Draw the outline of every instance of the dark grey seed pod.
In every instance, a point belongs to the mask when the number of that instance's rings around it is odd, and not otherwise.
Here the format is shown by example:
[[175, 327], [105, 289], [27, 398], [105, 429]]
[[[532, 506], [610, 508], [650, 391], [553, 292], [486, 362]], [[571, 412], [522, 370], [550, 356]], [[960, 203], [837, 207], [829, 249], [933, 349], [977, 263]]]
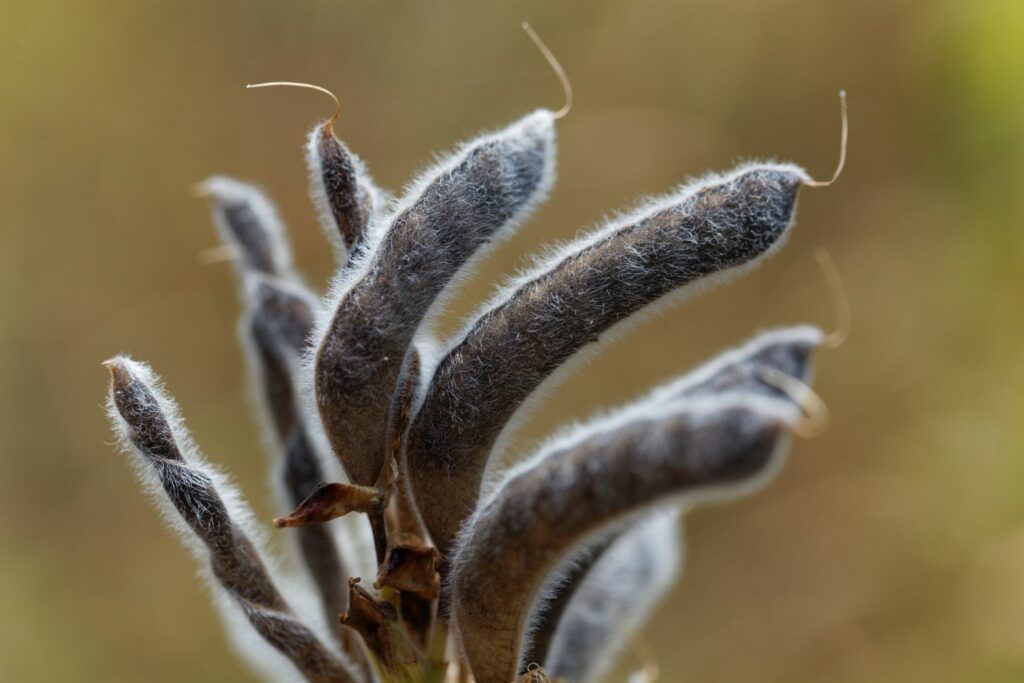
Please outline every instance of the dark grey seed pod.
[[[739, 348], [728, 351], [681, 377], [654, 390], [643, 402], [656, 405], [681, 398], [693, 398], [729, 392], [739, 392], [783, 398], [789, 398], [763, 371], [768, 368], [805, 383], [810, 383], [812, 353], [824, 341], [824, 335], [816, 328], [809, 326], [797, 326], [762, 333]], [[547, 583], [530, 619], [529, 637], [525, 647], [520, 668], [520, 674], [525, 672], [524, 667], [532, 663], [542, 664], [550, 675], [563, 675], [569, 680], [586, 680], [599, 677], [591, 673], [586, 676], [554, 672], [548, 654], [557, 630], [563, 629], [562, 621], [585, 623], [582, 617], [570, 617], [565, 614], [580, 588], [588, 581], [594, 568], [611, 546], [631, 547], [631, 542], [618, 543], [620, 536], [634, 534], [633, 525], [627, 525], [574, 552], [566, 567], [559, 569]], [[568, 644], [587, 638], [586, 634], [574, 634], [566, 640], [565, 651], [557, 657], [565, 659], [581, 649]], [[596, 664], [601, 660], [598, 656], [573, 658], [574, 663], [561, 668], [575, 669], [591, 660]], [[576, 430], [598, 429], [604, 418], [598, 418]], [[646, 557], [641, 548], [637, 552], [638, 562], [643, 562]], [[601, 652], [608, 652], [612, 644], [606, 643], [600, 647]], [[618, 620], [609, 616], [605, 623], [618, 624]], [[631, 571], [628, 567], [622, 566], [621, 571]]]
[[243, 268], [279, 276], [286, 276], [291, 273], [292, 257], [285, 236], [284, 228], [275, 208], [268, 198], [253, 185], [222, 176], [214, 176], [200, 184], [200, 190], [212, 196], [215, 223], [223, 241], [237, 248]]
[[680, 543], [679, 510], [658, 510], [632, 526], [629, 531], [618, 536], [596, 560], [578, 587], [564, 613], [543, 664], [548, 676], [580, 683], [586, 683], [600, 680], [674, 583], [681, 564], [682, 553]]
[[[251, 370], [262, 390], [262, 402], [274, 425], [269, 441], [276, 456], [281, 502], [289, 509], [295, 508], [326, 478], [320, 458], [309, 431], [310, 427], [299, 403], [299, 383], [296, 375], [300, 355], [305, 351], [313, 326], [317, 301], [303, 286], [257, 272], [251, 272], [246, 276], [245, 289], [248, 310], [243, 325], [243, 337], [248, 331]], [[351, 656], [362, 664], [363, 653], [351, 634], [337, 620], [337, 615], [347, 610], [348, 593], [345, 582], [350, 574], [329, 527], [325, 525], [312, 525], [296, 530], [296, 539], [303, 561], [318, 592], [326, 622]]]
[[334, 118], [315, 127], [310, 133], [306, 146], [306, 157], [310, 175], [310, 190], [314, 203], [318, 208], [325, 231], [340, 253], [350, 254], [357, 248], [364, 237], [374, 210], [381, 207], [386, 201], [386, 195], [375, 186], [363, 162], [333, 135]]
[[450, 585], [453, 618], [459, 629], [461, 643], [477, 683], [506, 683], [515, 678], [530, 610], [547, 577], [582, 542], [654, 504], [684, 499], [692, 503], [749, 489], [775, 468], [788, 425], [797, 423], [800, 411], [791, 401], [734, 393], [711, 398], [683, 399], [659, 406], [642, 402], [626, 408], [591, 433], [581, 433], [568, 443], [555, 444], [512, 475], [466, 526], [451, 564]]
[[170, 504], [169, 519], [180, 521], [183, 534], [200, 558], [205, 560], [214, 586], [225, 593], [242, 611], [251, 627], [297, 668], [308, 681], [341, 682], [358, 681], [349, 663], [322, 643], [314, 633], [297, 618], [274, 584], [260, 554], [243, 525], [248, 517], [238, 495], [223, 477], [202, 461], [183, 426], [172, 400], [162, 392], [149, 368], [124, 357], [118, 357], [106, 362], [111, 374], [108, 410], [114, 429], [126, 450], [138, 456], [141, 478], [158, 500]]
[[384, 463], [385, 431], [390, 406], [401, 366], [413, 336], [443, 289], [479, 250], [516, 224], [545, 196], [554, 176], [554, 127], [551, 112], [537, 111], [505, 129], [466, 144], [415, 183], [390, 220], [373, 229], [366, 247], [335, 284], [331, 317], [322, 328], [314, 363], [315, 400], [333, 449], [354, 484], [373, 485]]
[[704, 179], [652, 203], [567, 246], [507, 287], [488, 305], [439, 359], [409, 432], [407, 458], [412, 488], [427, 528], [439, 549], [446, 554], [461, 524], [474, 508], [489, 456], [498, 437], [520, 405], [558, 369], [581, 350], [649, 305], [676, 291], [689, 291], [687, 285], [720, 279], [754, 263], [777, 246], [793, 221], [798, 188], [809, 179], [801, 168], [790, 165], [746, 165], [726, 175]]
[[[293, 272], [286, 233], [269, 200], [255, 187], [226, 178], [212, 178], [203, 187], [214, 198], [218, 229], [226, 243], [235, 246], [242, 256], [233, 262], [242, 280], [246, 310], [241, 323], [241, 336], [257, 394], [258, 415], [260, 424], [270, 427], [266, 436], [276, 470], [274, 477], [280, 504], [291, 510], [325, 479], [320, 456], [309, 433], [311, 428], [301, 408], [298, 376], [299, 358], [306, 350], [314, 324], [318, 300]], [[365, 655], [352, 634], [337, 623], [337, 615], [348, 608], [345, 581], [350, 574], [330, 528], [320, 525], [297, 530], [296, 540], [302, 561], [319, 594], [322, 612], [336, 639], [361, 668], [366, 668]]]

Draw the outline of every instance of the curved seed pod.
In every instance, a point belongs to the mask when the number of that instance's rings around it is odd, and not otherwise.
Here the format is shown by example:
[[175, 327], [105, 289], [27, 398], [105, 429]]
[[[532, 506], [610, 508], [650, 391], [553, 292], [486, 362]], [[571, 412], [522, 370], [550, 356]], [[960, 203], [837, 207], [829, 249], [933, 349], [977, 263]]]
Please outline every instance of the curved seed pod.
[[684, 497], [692, 502], [748, 489], [774, 469], [789, 426], [798, 423], [799, 409], [793, 402], [735, 393], [711, 398], [677, 400], [664, 405], [634, 404], [609, 423], [539, 456], [515, 472], [468, 524], [451, 564], [451, 609], [476, 683], [504, 683], [515, 678], [529, 612], [546, 578], [583, 541], [651, 505]]
[[751, 165], [695, 183], [566, 246], [500, 293], [467, 328], [438, 362], [409, 433], [407, 455], [411, 486], [425, 523], [436, 545], [446, 555], [460, 526], [476, 505], [488, 458], [499, 435], [518, 408], [549, 377], [579, 351], [655, 301], [690, 284], [724, 276], [750, 265], [778, 245], [793, 221], [798, 188], [810, 179], [801, 168], [790, 165]]
[[125, 450], [138, 455], [140, 477], [157, 499], [168, 506], [168, 519], [174, 520], [200, 559], [206, 560], [212, 586], [225, 593], [242, 612], [253, 629], [291, 663], [310, 682], [345, 682], [358, 680], [349, 663], [322, 643], [316, 635], [296, 617], [274, 584], [258, 551], [241, 524], [244, 517], [236, 494], [221, 476], [200, 460], [170, 398], [163, 394], [149, 368], [123, 357], [117, 357], [105, 362], [111, 373], [108, 410], [112, 424]]
[[237, 249], [245, 270], [252, 270], [278, 276], [291, 275], [292, 257], [285, 236], [284, 228], [275, 208], [268, 198], [253, 185], [222, 176], [213, 176], [197, 186], [200, 193], [210, 196], [213, 200], [215, 223], [223, 240]]
[[[214, 199], [215, 220], [223, 240], [240, 253], [234, 264], [242, 282], [246, 311], [241, 324], [241, 335], [257, 390], [262, 424], [273, 426], [266, 437], [277, 459], [276, 487], [284, 505], [294, 507], [325, 479], [319, 454], [311, 439], [308, 422], [300, 407], [296, 373], [299, 357], [305, 352], [313, 327], [318, 303], [314, 294], [300, 282], [293, 271], [285, 230], [269, 200], [255, 187], [230, 178], [215, 177], [203, 182], [200, 188]], [[323, 526], [304, 528], [297, 533], [298, 550], [318, 592], [327, 624], [331, 626], [336, 638], [364, 669], [369, 666], [353, 634], [337, 623], [337, 615], [347, 609], [345, 582], [349, 574], [331, 529]]]
[[373, 485], [384, 466], [386, 428], [392, 396], [412, 337], [442, 290], [475, 254], [524, 217], [545, 196], [554, 176], [554, 119], [549, 111], [537, 111], [503, 130], [468, 143], [417, 182], [397, 209], [387, 228], [368, 238], [372, 240], [336, 283], [332, 317], [322, 329], [314, 362], [316, 403], [334, 451], [354, 484]]
[[315, 127], [308, 136], [306, 147], [306, 159], [310, 177], [310, 193], [321, 217], [322, 226], [340, 254], [351, 254], [361, 243], [374, 210], [383, 206], [387, 200], [387, 195], [376, 187], [362, 160], [334, 135], [333, 128], [337, 120], [337, 112], [333, 117]]
[[[766, 366], [805, 383], [810, 383], [812, 352], [826, 340], [818, 329], [810, 326], [795, 326], [760, 334], [740, 347], [726, 352], [685, 375], [652, 391], [645, 402], [657, 404], [683, 397], [713, 396], [718, 393], [732, 391], [781, 397], [787, 396], [777, 385], [765, 380], [762, 371]], [[562, 622], [574, 619], [564, 614], [581, 586], [590, 581], [591, 573], [610, 547], [630, 544], [618, 541], [623, 534], [633, 535], [632, 526], [617, 529], [573, 554], [572, 559], [547, 582], [531, 618], [530, 636], [521, 662], [520, 673], [525, 673], [524, 667], [532, 663], [542, 664], [551, 676], [560, 675], [550, 667], [548, 655], [556, 630], [563, 628]], [[603, 417], [575, 430], [593, 429]], [[585, 637], [581, 634], [572, 636], [572, 641], [578, 641]], [[580, 677], [565, 675], [571, 681]], [[645, 556], [638, 553], [641, 562]], [[617, 622], [609, 616], [610, 623]], [[571, 652], [560, 657], [570, 656]]]
[[320, 86], [298, 82], [277, 81], [246, 85], [250, 89], [283, 86], [310, 89], [326, 94], [336, 105], [331, 117], [315, 126], [310, 133], [306, 145], [306, 160], [310, 175], [311, 196], [320, 215], [322, 227], [344, 262], [361, 241], [375, 209], [386, 203], [387, 195], [375, 186], [363, 162], [334, 136], [334, 126], [340, 117], [340, 102], [332, 92]]
[[543, 667], [554, 680], [559, 678], [576, 683], [588, 683], [600, 680], [645, 621], [654, 606], [658, 604], [674, 583], [681, 564], [679, 509], [658, 511], [631, 527], [629, 531], [619, 536], [597, 560], [575, 593], [560, 623]]
[[[245, 279], [248, 308], [243, 324], [243, 337], [248, 337], [249, 359], [253, 374], [262, 388], [262, 403], [274, 426], [270, 440], [279, 456], [277, 479], [282, 502], [291, 509], [299, 505], [326, 478], [318, 451], [310, 435], [307, 419], [300, 407], [296, 373], [300, 356], [306, 349], [313, 325], [316, 300], [303, 286], [257, 272], [249, 272]], [[354, 633], [338, 623], [337, 615], [349, 608], [346, 581], [350, 574], [330, 528], [325, 525], [304, 526], [295, 533], [301, 556], [319, 595], [325, 620], [347, 652], [364, 668], [369, 666]]]

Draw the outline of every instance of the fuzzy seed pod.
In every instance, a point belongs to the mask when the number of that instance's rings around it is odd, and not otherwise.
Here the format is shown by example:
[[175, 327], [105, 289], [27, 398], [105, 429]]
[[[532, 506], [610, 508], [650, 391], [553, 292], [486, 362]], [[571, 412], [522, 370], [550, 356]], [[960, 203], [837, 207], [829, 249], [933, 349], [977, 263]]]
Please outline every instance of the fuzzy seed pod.
[[[278, 478], [282, 502], [291, 509], [297, 506], [326, 478], [304, 414], [300, 408], [297, 372], [300, 355], [305, 351], [312, 329], [317, 302], [303, 286], [254, 271], [246, 277], [247, 314], [243, 324], [243, 336], [248, 333], [252, 371], [262, 389], [262, 403], [274, 426], [274, 434], [269, 438], [278, 457]], [[344, 582], [350, 574], [329, 527], [318, 525], [298, 529], [296, 538], [303, 561], [317, 589], [327, 624], [332, 626], [336, 637], [355, 660], [362, 662], [363, 654], [351, 633], [345, 631], [337, 621], [337, 615], [346, 610], [348, 595]]]
[[206, 560], [213, 585], [224, 592], [242, 612], [254, 630], [288, 660], [310, 682], [346, 682], [358, 680], [349, 663], [322, 643], [316, 635], [296, 617], [274, 584], [258, 550], [240, 524], [243, 516], [237, 496], [223, 478], [201, 460], [181, 422], [172, 400], [162, 392], [148, 367], [123, 357], [117, 357], [105, 363], [111, 372], [108, 413], [124, 449], [139, 456], [140, 474], [144, 482], [153, 486], [154, 496], [170, 505], [169, 518], [180, 520], [183, 533], [200, 558]]
[[339, 253], [349, 255], [358, 248], [365, 234], [374, 210], [384, 205], [387, 200], [386, 194], [375, 186], [362, 160], [353, 153], [334, 135], [333, 128], [337, 115], [318, 125], [310, 132], [306, 146], [306, 158], [310, 176], [310, 193], [321, 216], [322, 226]]
[[425, 523], [437, 547], [446, 555], [461, 524], [474, 509], [490, 453], [503, 429], [521, 404], [576, 353], [657, 300], [695, 283], [722, 278], [752, 264], [778, 245], [793, 221], [798, 188], [809, 179], [801, 168], [790, 165], [746, 165], [726, 175], [702, 179], [566, 246], [501, 292], [439, 359], [409, 432], [407, 455], [411, 486]]
[[549, 653], [543, 661], [543, 666], [550, 678], [583, 683], [599, 681], [675, 581], [681, 564], [679, 509], [658, 510], [632, 526], [629, 532], [621, 535], [597, 558], [571, 599], [552, 641]]
[[199, 191], [213, 198], [215, 223], [224, 242], [235, 247], [239, 253], [244, 269], [279, 276], [291, 275], [292, 257], [286, 239], [283, 225], [274, 206], [262, 192], [252, 185], [222, 176], [214, 176], [199, 184]]
[[[318, 304], [315, 296], [298, 279], [292, 270], [290, 252], [284, 228], [269, 200], [255, 187], [229, 178], [217, 177], [206, 181], [201, 187], [214, 198], [214, 213], [221, 237], [241, 254], [234, 264], [242, 281], [246, 311], [241, 324], [241, 334], [251, 372], [257, 385], [261, 417], [268, 416], [270, 420], [259, 420], [274, 426], [268, 435], [277, 465], [276, 479], [282, 503], [293, 508], [326, 478], [298, 400], [299, 394], [296, 373], [300, 356], [305, 352], [313, 327]], [[318, 591], [326, 623], [332, 626], [336, 638], [355, 659], [362, 664], [363, 654], [352, 634], [341, 627], [336, 617], [347, 608], [347, 593], [344, 582], [349, 574], [330, 529], [324, 526], [301, 529], [296, 538], [303, 561]]]
[[[812, 326], [797, 326], [762, 333], [742, 346], [724, 353], [683, 376], [652, 391], [644, 402], [650, 404], [660, 404], [681, 398], [694, 398], [732, 391], [786, 398], [787, 394], [764, 373], [765, 369], [781, 373], [805, 384], [811, 383], [811, 354], [824, 340], [822, 333]], [[631, 525], [619, 528], [574, 552], [566, 567], [559, 569], [547, 583], [530, 619], [529, 639], [521, 662], [520, 673], [524, 673], [524, 667], [532, 663], [542, 664], [549, 673], [554, 674], [549, 664], [548, 653], [557, 629], [561, 629], [565, 613], [580, 587], [590, 580], [591, 572], [612, 545], [620, 546], [619, 538], [636, 533]], [[573, 432], [591, 430], [606, 419], [601, 416], [555, 439], [570, 440]]]
[[541, 455], [508, 479], [491, 500], [469, 521], [453, 558], [450, 577], [452, 613], [460, 632], [462, 646], [477, 683], [503, 683], [515, 679], [530, 609], [546, 579], [579, 544], [652, 505], [682, 498], [694, 503], [716, 495], [733, 495], [752, 486], [775, 466], [789, 427], [799, 421], [799, 408], [790, 401], [731, 392], [711, 398], [675, 400], [663, 405], [634, 404], [590, 433], [580, 433], [573, 442]]
[[333, 314], [321, 331], [313, 368], [316, 402], [331, 444], [353, 484], [374, 485], [385, 463], [387, 417], [402, 365], [413, 336], [441, 292], [474, 255], [517, 223], [545, 196], [554, 176], [554, 120], [550, 112], [538, 111], [497, 133], [474, 140], [445, 160], [413, 186], [386, 226], [382, 224], [356, 262], [343, 271], [335, 287]]

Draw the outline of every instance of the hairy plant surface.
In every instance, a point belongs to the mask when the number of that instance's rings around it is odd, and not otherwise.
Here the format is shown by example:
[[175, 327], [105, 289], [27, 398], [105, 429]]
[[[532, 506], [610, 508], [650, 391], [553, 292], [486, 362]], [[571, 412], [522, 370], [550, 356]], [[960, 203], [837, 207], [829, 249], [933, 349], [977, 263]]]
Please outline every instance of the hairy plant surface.
[[375, 185], [364, 165], [332, 133], [337, 114], [313, 128], [306, 147], [313, 198], [338, 255], [338, 273], [323, 297], [310, 290], [294, 271], [283, 225], [263, 192], [240, 181], [215, 177], [204, 183], [221, 236], [234, 252], [244, 309], [240, 332], [260, 405], [258, 420], [273, 451], [282, 514], [273, 526], [288, 529], [318, 606], [296, 596], [304, 577], [283, 576], [262, 548], [263, 535], [230, 480], [206, 461], [190, 438], [173, 400], [149, 366], [119, 355], [106, 363], [112, 374], [107, 408], [121, 445], [135, 457], [139, 477], [200, 562], [241, 654], [270, 679], [340, 682], [473, 680], [484, 683], [555, 679], [578, 683], [598, 681], [671, 585], [681, 563], [680, 515], [696, 504], [750, 492], [779, 468], [791, 432], [804, 428], [813, 353], [828, 339], [808, 325], [768, 332], [627, 404], [562, 432], [508, 472], [500, 472], [494, 455], [510, 425], [585, 353], [652, 308], [751, 267], [782, 244], [793, 226], [799, 188], [815, 182], [793, 164], [751, 163], [682, 186], [563, 245], [504, 287], [449, 341], [434, 341], [423, 332], [441, 301], [486, 249], [521, 224], [546, 196], [554, 182], [556, 123], [565, 112], [539, 110], [502, 129], [464, 143], [425, 172], [397, 199]]

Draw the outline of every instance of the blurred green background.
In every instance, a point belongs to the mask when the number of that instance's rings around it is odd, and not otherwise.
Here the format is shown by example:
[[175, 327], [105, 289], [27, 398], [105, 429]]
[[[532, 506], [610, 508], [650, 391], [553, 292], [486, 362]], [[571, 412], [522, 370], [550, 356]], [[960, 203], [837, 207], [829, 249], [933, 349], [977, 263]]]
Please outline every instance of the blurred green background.
[[804, 321], [832, 326], [835, 313], [812, 251], [825, 245], [840, 268], [852, 301], [855, 328], [846, 347], [820, 357], [817, 387], [835, 415], [827, 435], [796, 443], [786, 469], [771, 487], [739, 503], [702, 510], [689, 518], [686, 575], [645, 631], [667, 681], [737, 682], [1024, 681], [1024, 315], [1021, 304], [1024, 198], [1024, 4], [1016, 0], [741, 0], [393, 3], [308, 1], [186, 2], [1, 0], [0, 22], [0, 679], [12, 681], [250, 681], [253, 677], [233, 658], [190, 559], [159, 521], [112, 441], [100, 407], [107, 381], [100, 361], [121, 350], [150, 361], [165, 378], [206, 454], [233, 472], [260, 513], [268, 518], [266, 459], [249, 414], [244, 367], [236, 339], [237, 297], [229, 265], [200, 266], [196, 255], [216, 243], [205, 203], [190, 196], [189, 185], [219, 171], [255, 181], [271, 192], [291, 227], [298, 258], [314, 283], [324, 283], [333, 266], [309, 205], [301, 146], [307, 128], [330, 112], [326, 98], [307, 91], [242, 89], [248, 81], [307, 80], [336, 90], [344, 106], [338, 130], [386, 186], [397, 188], [434, 153], [540, 106], [560, 106], [558, 83], [518, 25], [528, 18], [564, 63], [578, 93], [574, 112], [559, 124], [560, 178], [551, 200], [531, 223], [487, 262], [445, 322], [451, 326], [532, 250], [687, 177], [749, 157], [790, 158], [824, 178], [838, 154], [838, 89], [849, 91], [852, 134], [847, 172], [832, 189], [803, 191], [799, 221], [786, 250], [750, 275], [644, 324], [555, 391], [520, 434], [524, 450], [563, 421], [620, 401], [765, 327]]

